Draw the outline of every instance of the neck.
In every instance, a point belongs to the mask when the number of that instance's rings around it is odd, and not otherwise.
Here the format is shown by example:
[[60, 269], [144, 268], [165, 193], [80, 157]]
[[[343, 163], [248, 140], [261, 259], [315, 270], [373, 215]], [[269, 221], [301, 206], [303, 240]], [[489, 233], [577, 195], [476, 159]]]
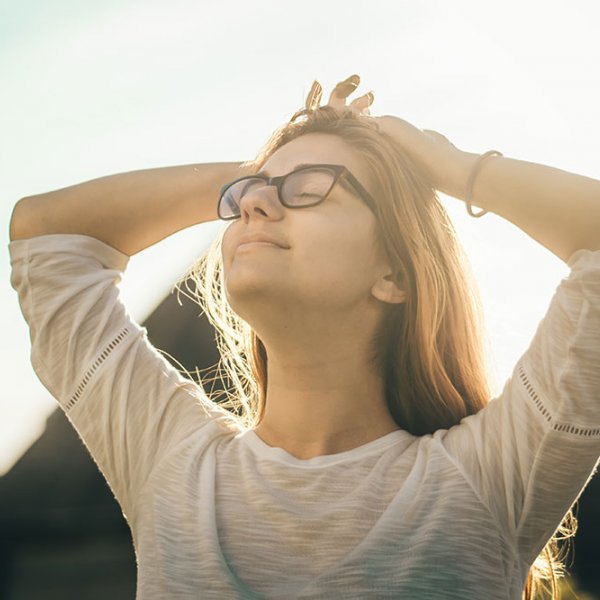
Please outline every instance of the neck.
[[310, 458], [314, 456], [339, 453], [365, 444], [400, 428], [393, 419], [387, 408], [383, 381], [364, 360], [365, 351], [346, 346], [326, 356], [317, 350], [304, 357], [285, 355], [281, 360], [277, 353], [269, 352], [265, 415], [255, 430], [258, 436], [269, 445], [282, 448], [298, 458]]

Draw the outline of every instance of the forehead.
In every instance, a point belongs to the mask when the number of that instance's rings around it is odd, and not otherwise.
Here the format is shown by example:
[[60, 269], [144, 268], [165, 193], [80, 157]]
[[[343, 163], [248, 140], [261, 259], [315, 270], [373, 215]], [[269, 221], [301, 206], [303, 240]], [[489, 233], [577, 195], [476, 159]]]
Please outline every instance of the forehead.
[[262, 172], [272, 176], [282, 175], [291, 171], [299, 164], [304, 163], [314, 164], [318, 163], [329, 164], [337, 164], [346, 166], [359, 180], [364, 181], [365, 177], [357, 154], [345, 141], [334, 135], [317, 133], [309, 133], [301, 136], [289, 142], [274, 152], [261, 168]]

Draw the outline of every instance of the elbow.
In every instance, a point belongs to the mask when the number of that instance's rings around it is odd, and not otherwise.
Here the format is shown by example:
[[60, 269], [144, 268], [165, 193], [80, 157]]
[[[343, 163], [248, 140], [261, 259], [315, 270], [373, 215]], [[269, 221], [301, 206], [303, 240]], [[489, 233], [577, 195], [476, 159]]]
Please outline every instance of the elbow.
[[586, 244], [586, 248], [592, 251], [596, 251], [600, 250], [600, 223], [595, 230], [593, 236], [591, 236], [590, 241]]
[[29, 207], [29, 197], [24, 197], [17, 202], [13, 208], [12, 214], [10, 219], [9, 228], [9, 237], [10, 241], [14, 241], [32, 236], [29, 225], [31, 225], [31, 219]]

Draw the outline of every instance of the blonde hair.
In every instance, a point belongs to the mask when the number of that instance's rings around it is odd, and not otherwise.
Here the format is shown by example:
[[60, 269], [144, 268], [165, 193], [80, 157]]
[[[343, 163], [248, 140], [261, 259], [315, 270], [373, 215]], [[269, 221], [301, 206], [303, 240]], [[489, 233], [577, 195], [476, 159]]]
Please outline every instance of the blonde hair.
[[[350, 110], [338, 111], [328, 106], [314, 108], [309, 107], [295, 112], [289, 122], [275, 131], [254, 159], [243, 164], [256, 173], [274, 152], [295, 138], [310, 133], [323, 133], [338, 136], [359, 154], [371, 179], [364, 183], [376, 201], [379, 242], [393, 266], [397, 282], [406, 292], [406, 302], [389, 305], [374, 338], [370, 359], [384, 376], [387, 406], [398, 426], [416, 436], [432, 433], [441, 428], [449, 428], [485, 407], [491, 395], [481, 300], [471, 268], [448, 214], [426, 176], [395, 141], [379, 130], [377, 120], [365, 115], [358, 116]], [[214, 378], [199, 378], [202, 389], [209, 380], [229, 379], [219, 404], [235, 415], [242, 428], [255, 428], [264, 417], [267, 383], [267, 354], [263, 343], [249, 325], [234, 312], [226, 300], [221, 255], [223, 229], [205, 254], [195, 263], [182, 280], [215, 328], [217, 345], [221, 355]], [[557, 533], [548, 543], [530, 569], [523, 595], [523, 600], [532, 600], [539, 591], [549, 591], [542, 583], [549, 579], [551, 599], [557, 599], [557, 580], [564, 568], [556, 541], [575, 535], [577, 521], [570, 510]], [[195, 284], [193, 291], [188, 286], [189, 280]], [[211, 390], [206, 396], [216, 400]]]

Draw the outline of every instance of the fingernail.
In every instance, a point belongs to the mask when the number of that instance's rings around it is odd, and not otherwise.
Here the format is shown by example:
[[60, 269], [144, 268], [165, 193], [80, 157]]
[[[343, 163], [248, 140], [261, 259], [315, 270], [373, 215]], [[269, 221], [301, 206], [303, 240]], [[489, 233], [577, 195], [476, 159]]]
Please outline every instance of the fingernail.
[[345, 87], [346, 86], [352, 90], [354, 90], [357, 86], [360, 81], [360, 77], [357, 75], [353, 75], [342, 81], [337, 84], [336, 87], [337, 88]]

